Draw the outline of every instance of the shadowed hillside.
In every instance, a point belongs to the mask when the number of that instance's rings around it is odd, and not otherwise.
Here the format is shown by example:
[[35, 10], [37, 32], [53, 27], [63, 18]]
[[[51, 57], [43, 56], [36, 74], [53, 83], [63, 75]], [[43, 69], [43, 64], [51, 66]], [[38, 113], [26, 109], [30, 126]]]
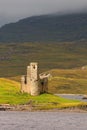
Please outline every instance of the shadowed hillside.
[[31, 17], [24, 19], [21, 20], [15, 23], [11, 23], [4, 26], [0, 28], [0, 42], [32, 42], [36, 41], [36, 42], [40, 41], [40, 42], [57, 41], [70, 41], [85, 40], [83, 39], [87, 40], [87, 13], [77, 13], [79, 14], [75, 14], [57, 15], [44, 15]]

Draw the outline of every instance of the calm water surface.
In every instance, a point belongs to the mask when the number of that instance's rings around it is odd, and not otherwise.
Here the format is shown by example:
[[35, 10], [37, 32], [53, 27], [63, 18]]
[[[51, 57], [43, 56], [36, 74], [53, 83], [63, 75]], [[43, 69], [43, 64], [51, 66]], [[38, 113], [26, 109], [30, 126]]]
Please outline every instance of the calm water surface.
[[0, 115], [0, 130], [87, 130], [87, 113], [78, 113], [62, 112], [2, 112], [1, 110]]
[[77, 94], [55, 94], [55, 95], [63, 97], [64, 98], [71, 99], [75, 100], [73, 99], [78, 100], [85, 102], [87, 102], [87, 99], [83, 99], [83, 95]]

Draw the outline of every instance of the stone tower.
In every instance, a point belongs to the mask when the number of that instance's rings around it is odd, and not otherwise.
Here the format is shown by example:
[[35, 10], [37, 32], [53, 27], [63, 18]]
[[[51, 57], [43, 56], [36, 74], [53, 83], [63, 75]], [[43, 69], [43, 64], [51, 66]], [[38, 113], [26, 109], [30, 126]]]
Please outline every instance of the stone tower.
[[38, 68], [38, 64], [36, 63], [30, 63], [30, 87], [31, 95], [39, 95], [40, 91], [39, 93], [39, 81]]
[[34, 62], [29, 64], [31, 65], [29, 66], [27, 66], [27, 75], [26, 76], [22, 76], [21, 79], [21, 92], [24, 93], [22, 92], [28, 93], [34, 96], [41, 94], [39, 93], [47, 92], [48, 88], [47, 90], [48, 86], [47, 88], [48, 84], [48, 80], [49, 74], [47, 75], [43, 74], [45, 75], [41, 74], [39, 76], [38, 71], [38, 63]]

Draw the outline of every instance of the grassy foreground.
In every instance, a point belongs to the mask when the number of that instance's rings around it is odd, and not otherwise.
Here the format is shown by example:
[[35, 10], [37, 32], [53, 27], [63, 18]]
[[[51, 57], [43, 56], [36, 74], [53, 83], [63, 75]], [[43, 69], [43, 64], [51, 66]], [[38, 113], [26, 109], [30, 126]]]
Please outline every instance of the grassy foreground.
[[86, 104], [79, 101], [74, 100], [70, 100], [66, 99], [56, 96], [55, 96], [51, 94], [43, 94], [39, 96], [31, 96], [28, 94], [21, 94], [20, 91], [20, 85], [19, 83], [8, 79], [0, 78], [0, 104], [4, 104], [17, 105], [22, 105], [26, 104], [31, 106], [35, 108], [33, 109], [39, 110], [43, 110], [47, 109], [46, 110], [55, 108], [59, 108], [59, 109], [71, 107], [76, 107], [84, 105], [86, 105]]

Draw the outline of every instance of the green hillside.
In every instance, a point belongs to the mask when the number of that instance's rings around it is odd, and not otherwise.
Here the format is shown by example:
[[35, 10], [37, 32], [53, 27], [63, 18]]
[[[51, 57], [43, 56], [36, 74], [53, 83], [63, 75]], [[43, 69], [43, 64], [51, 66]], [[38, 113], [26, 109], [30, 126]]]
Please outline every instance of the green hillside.
[[67, 93], [71, 94], [69, 93], [74, 94], [87, 94], [87, 69], [82, 70], [81, 68], [79, 69], [65, 69], [67, 70], [63, 69], [55, 69], [50, 71], [50, 73], [52, 76], [49, 80], [49, 86], [48, 84], [49, 88], [49, 92], [54, 93], [63, 93], [67, 94], [65, 93], [69, 94]]
[[83, 39], [87, 40], [87, 13], [76, 13], [78, 14], [74, 14], [58, 15], [57, 14], [51, 15], [47, 15], [35, 16], [23, 19], [18, 21], [19, 22], [7, 24], [0, 28], [0, 42], [39, 42], [58, 41], [72, 41], [85, 40]]
[[19, 43], [21, 44], [11, 43], [5, 44], [1, 43], [0, 46], [0, 77], [11, 77], [18, 76], [26, 74], [26, 68], [29, 63], [34, 61], [39, 63], [39, 69], [40, 73], [53, 69], [67, 69], [81, 67], [85, 65], [87, 65], [87, 42], [85, 41], [83, 42], [58, 42], [48, 43]]

